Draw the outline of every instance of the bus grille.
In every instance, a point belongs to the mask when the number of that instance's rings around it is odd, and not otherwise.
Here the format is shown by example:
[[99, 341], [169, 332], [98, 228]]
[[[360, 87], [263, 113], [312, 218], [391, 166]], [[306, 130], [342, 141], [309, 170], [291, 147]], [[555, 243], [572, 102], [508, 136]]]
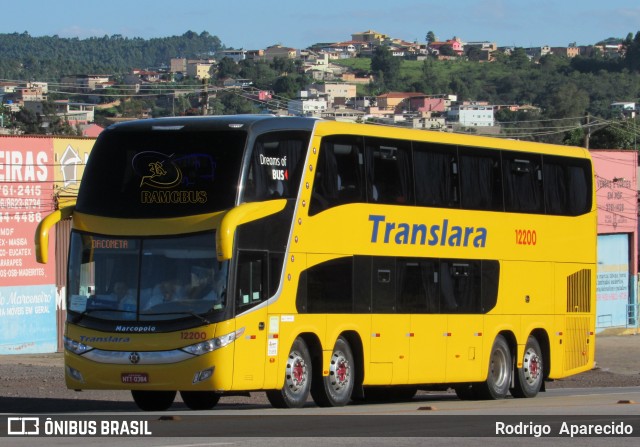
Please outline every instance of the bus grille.
[[589, 337], [589, 317], [567, 316], [566, 321], [565, 353], [564, 360], [564, 370], [568, 371], [585, 366], [590, 362]]
[[567, 312], [573, 313], [576, 312], [590, 312], [591, 302], [591, 269], [583, 269], [567, 277]]

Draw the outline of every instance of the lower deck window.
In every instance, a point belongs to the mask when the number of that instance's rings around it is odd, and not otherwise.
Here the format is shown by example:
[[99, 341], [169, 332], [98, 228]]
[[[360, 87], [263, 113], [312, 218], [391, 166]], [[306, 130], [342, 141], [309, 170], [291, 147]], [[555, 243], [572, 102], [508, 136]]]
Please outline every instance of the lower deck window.
[[299, 285], [297, 303], [299, 313], [388, 313], [455, 314], [484, 314], [496, 307], [499, 278], [499, 262], [492, 260], [476, 260], [355, 256], [331, 260], [312, 267], [303, 273]]

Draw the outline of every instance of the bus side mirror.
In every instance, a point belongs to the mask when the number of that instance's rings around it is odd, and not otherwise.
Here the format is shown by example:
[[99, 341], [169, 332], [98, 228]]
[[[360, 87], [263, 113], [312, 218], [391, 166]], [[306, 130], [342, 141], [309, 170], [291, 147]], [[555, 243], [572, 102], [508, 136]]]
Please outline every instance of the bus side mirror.
[[44, 264], [48, 263], [48, 252], [49, 232], [52, 227], [59, 222], [72, 216], [76, 205], [74, 204], [55, 211], [46, 216], [37, 226], [35, 237], [35, 250], [37, 262]]
[[230, 210], [223, 216], [216, 235], [216, 248], [217, 258], [220, 262], [231, 259], [233, 251], [233, 245], [235, 234], [237, 227], [243, 224], [260, 219], [279, 212], [285, 208], [286, 204], [286, 199], [280, 199], [261, 202], [252, 202], [242, 204]]

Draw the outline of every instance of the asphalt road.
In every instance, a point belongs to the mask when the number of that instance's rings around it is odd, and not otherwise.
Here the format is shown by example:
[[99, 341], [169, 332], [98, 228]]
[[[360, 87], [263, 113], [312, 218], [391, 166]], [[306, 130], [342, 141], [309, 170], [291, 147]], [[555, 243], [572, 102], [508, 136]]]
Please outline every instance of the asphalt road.
[[[111, 411], [117, 412], [138, 411], [128, 391], [112, 391], [90, 390], [79, 392], [66, 389], [64, 382], [63, 354], [0, 355], [0, 413], [64, 412]], [[623, 336], [598, 336], [596, 342], [596, 362], [592, 371], [547, 383], [547, 389], [640, 386], [640, 335], [625, 335]], [[223, 397], [215, 410], [236, 409], [270, 408], [263, 393], [251, 393], [250, 397], [233, 396]], [[433, 393], [420, 392], [416, 398], [428, 400]], [[186, 408], [178, 398], [172, 409], [180, 410]], [[452, 391], [444, 395], [455, 396]]]
[[[102, 423], [113, 424], [118, 436], [104, 437], [99, 436], [30, 438], [22, 436], [6, 437], [0, 429], [0, 444], [19, 447], [43, 444], [53, 446], [81, 445], [96, 446], [242, 446], [351, 446], [355, 445], [384, 446], [444, 445], [452, 447], [484, 444], [502, 446], [522, 445], [585, 446], [637, 446], [640, 428], [640, 336], [599, 336], [596, 343], [596, 363], [592, 371], [548, 384], [546, 392], [533, 399], [507, 399], [499, 401], [459, 401], [452, 392], [420, 393], [412, 401], [404, 403], [360, 404], [339, 408], [318, 408], [311, 402], [302, 410], [279, 410], [269, 407], [263, 393], [254, 393], [249, 397], [224, 397], [214, 410], [191, 412], [178, 400], [167, 413], [144, 413], [137, 410], [127, 391], [87, 391], [79, 393], [64, 388], [62, 358], [61, 354], [0, 356], [0, 412], [41, 419], [49, 417], [63, 426], [71, 421], [93, 422], [98, 432]], [[634, 431], [633, 437], [573, 437], [558, 433], [564, 422], [570, 427], [583, 424], [629, 428]], [[548, 425], [552, 438], [539, 438], [530, 433], [513, 437], [495, 435], [499, 422], [514, 430], [518, 427], [542, 430]], [[134, 421], [146, 423], [145, 427], [152, 435], [122, 436]], [[0, 428], [7, 426], [10, 415], [0, 416]]]

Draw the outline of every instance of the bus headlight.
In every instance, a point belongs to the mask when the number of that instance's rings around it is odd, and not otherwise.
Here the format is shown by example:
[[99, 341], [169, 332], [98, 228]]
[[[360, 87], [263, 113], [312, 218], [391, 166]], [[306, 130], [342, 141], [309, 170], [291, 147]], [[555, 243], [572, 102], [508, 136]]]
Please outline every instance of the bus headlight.
[[202, 355], [224, 347], [232, 343], [244, 333], [244, 327], [231, 333], [218, 337], [188, 346], [182, 348], [182, 350], [194, 355]]
[[69, 338], [65, 336], [63, 337], [65, 349], [77, 355], [81, 355], [89, 351], [94, 349], [93, 347]]

